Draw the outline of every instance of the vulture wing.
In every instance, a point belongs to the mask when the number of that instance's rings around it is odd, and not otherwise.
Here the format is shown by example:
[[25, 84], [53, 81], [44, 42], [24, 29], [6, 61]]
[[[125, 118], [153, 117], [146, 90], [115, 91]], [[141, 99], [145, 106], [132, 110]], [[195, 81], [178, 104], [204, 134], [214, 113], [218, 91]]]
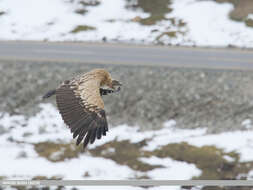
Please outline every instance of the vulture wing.
[[73, 134], [73, 138], [77, 138], [76, 145], [79, 145], [84, 138], [83, 145], [84, 149], [89, 142], [94, 144], [95, 138], [100, 139], [102, 135], [105, 135], [108, 130], [108, 126], [104, 109], [104, 104], [102, 99], [100, 95], [99, 87], [95, 80], [89, 80], [80, 84], [67, 82], [63, 83], [56, 91], [56, 99], [57, 105], [64, 122], [68, 125], [70, 129]]

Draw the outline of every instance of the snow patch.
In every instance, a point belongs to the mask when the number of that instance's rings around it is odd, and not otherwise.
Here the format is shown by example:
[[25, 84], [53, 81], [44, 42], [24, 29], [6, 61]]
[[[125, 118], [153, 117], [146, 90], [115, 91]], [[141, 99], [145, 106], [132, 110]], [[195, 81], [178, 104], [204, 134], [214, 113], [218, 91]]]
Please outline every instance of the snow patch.
[[[230, 3], [225, 3], [219, 4], [213, 1], [186, 0], [174, 0], [174, 3], [172, 5], [173, 11], [172, 15], [181, 19], [187, 23], [188, 29], [187, 38], [192, 41], [195, 45], [200, 46], [224, 46], [233, 45], [243, 47], [253, 47], [253, 28], [248, 27], [242, 22], [236, 22], [229, 19], [229, 12], [233, 9], [233, 5]], [[184, 42], [181, 43], [184, 45]]]
[[[146, 18], [151, 15], [140, 9], [134, 10], [126, 9], [126, 0], [101, 0], [99, 5], [84, 7], [88, 11], [83, 16], [74, 12], [80, 7], [79, 1], [59, 0], [50, 1], [50, 0], [18, 0], [2, 0], [0, 6], [1, 10], [7, 12], [0, 17], [1, 28], [0, 33], [0, 39], [5, 40], [39, 40], [62, 41], [70, 40], [79, 41], [101, 41], [104, 37], [109, 41], [118, 41], [132, 43], [159, 43], [177, 45], [185, 45], [190, 46], [194, 45], [201, 46], [224, 46], [233, 45], [243, 47], [253, 47], [253, 29], [247, 26], [242, 22], [236, 22], [229, 19], [229, 13], [233, 8], [232, 4], [226, 3], [219, 4], [213, 1], [185, 0], [174, 0], [170, 6], [174, 10], [165, 16], [169, 20], [163, 20], [158, 22], [154, 25], [149, 26], [134, 22], [134, 18]], [[80, 25], [94, 27], [96, 30], [88, 30], [76, 33], [71, 33], [71, 31]], [[176, 23], [180, 21], [186, 22], [185, 26], [178, 24], [173, 24], [170, 18]], [[171, 36], [165, 34], [169, 32], [176, 32], [176, 35]], [[252, 14], [247, 18], [253, 18]]]
[[[117, 163], [109, 159], [93, 157], [87, 153], [81, 154], [78, 158], [66, 159], [61, 162], [51, 162], [44, 158], [39, 156], [31, 143], [46, 142], [48, 141], [53, 142], [70, 143], [73, 141], [69, 129], [64, 124], [58, 112], [54, 106], [50, 104], [40, 104], [41, 110], [35, 116], [28, 118], [21, 116], [11, 116], [6, 113], [0, 113], [2, 116], [0, 119], [1, 127], [7, 129], [6, 133], [0, 136], [0, 151], [6, 153], [1, 156], [0, 168], [1, 166], [1, 175], [6, 176], [10, 179], [30, 179], [35, 176], [45, 176], [49, 178], [53, 176], [59, 176], [65, 179], [132, 179], [143, 175], [143, 172], [133, 170], [127, 166], [117, 164]], [[104, 143], [109, 142], [116, 139], [117, 141], [128, 140], [133, 143], [158, 135], [159, 133], [152, 131], [143, 132], [139, 131], [138, 127], [131, 127], [126, 125], [122, 125], [114, 128], [110, 128], [110, 134], [88, 147], [91, 149]], [[50, 155], [52, 159], [58, 160], [58, 157], [63, 153], [61, 150]], [[175, 121], [169, 121], [166, 125], [169, 131], [170, 129], [170, 124], [175, 125]], [[107, 150], [106, 154], [112, 154], [116, 151], [112, 148]], [[46, 132], [39, 133], [40, 127], [44, 127]], [[27, 136], [22, 135], [28, 132], [32, 134]], [[23, 157], [19, 156], [21, 152], [26, 155]], [[188, 179], [192, 178], [189, 174]]]
[[227, 155], [224, 155], [223, 157], [226, 161], [230, 162], [234, 162], [235, 160], [235, 159]]
[[243, 126], [247, 129], [251, 129], [252, 127], [252, 123], [250, 119], [247, 119], [242, 122], [242, 126]]
[[[0, 120], [1, 126], [8, 131], [0, 136], [0, 151], [3, 152], [0, 163], [1, 175], [6, 176], [10, 178], [27, 179], [37, 175], [43, 175], [48, 177], [57, 176], [61, 176], [65, 179], [129, 179], [144, 175], [138, 171], [133, 170], [127, 166], [120, 165], [109, 159], [93, 157], [86, 153], [82, 154], [77, 158], [67, 159], [61, 162], [51, 162], [41, 157], [39, 157], [31, 143], [46, 142], [48, 141], [53, 142], [71, 143], [73, 140], [69, 130], [64, 124], [58, 112], [54, 106], [50, 104], [40, 104], [41, 111], [34, 116], [29, 118], [22, 116], [11, 116], [6, 113], [0, 113]], [[151, 151], [171, 143], [177, 143], [186, 142], [192, 145], [199, 147], [207, 145], [213, 145], [226, 151], [235, 151], [239, 153], [241, 157], [241, 162], [253, 160], [253, 130], [228, 132], [217, 134], [207, 134], [205, 128], [195, 129], [182, 129], [176, 128], [176, 121], [172, 120], [165, 122], [162, 129], [154, 131], [140, 131], [138, 127], [132, 127], [125, 125], [121, 125], [113, 128], [110, 126], [108, 135], [99, 140], [95, 141], [94, 145], [89, 145], [90, 149], [94, 148], [108, 142], [115, 140], [119, 141], [126, 140], [135, 143], [146, 140], [147, 144], [143, 149]], [[163, 158], [152, 157], [139, 159], [150, 164], [161, 164], [166, 168], [157, 168], [146, 173], [153, 179], [160, 179], [169, 176], [174, 179], [190, 179], [194, 176], [200, 175], [200, 171], [192, 164], [176, 161], [169, 158]], [[114, 154], [115, 150], [111, 148], [107, 150], [106, 154]], [[223, 156], [227, 161], [232, 162], [235, 160], [228, 156]], [[55, 159], [61, 154], [61, 150], [53, 155]], [[46, 132], [40, 133], [40, 127], [44, 127]], [[20, 157], [21, 152], [26, 156]], [[29, 132], [29, 136], [22, 135]], [[85, 172], [90, 175], [84, 176]], [[32, 167], [23, 167], [25, 166], [34, 166]], [[249, 122], [243, 121], [244, 124]], [[180, 173], [183, 169], [185, 171]]]
[[141, 158], [140, 160], [147, 163], [152, 165], [156, 165], [158, 164], [163, 166], [166, 168], [157, 168], [147, 172], [147, 174], [150, 178], [160, 180], [169, 180], [167, 179], [174, 180], [179, 180], [177, 179], [184, 180], [190, 179], [194, 176], [198, 177], [197, 176], [201, 175], [201, 170], [198, 169], [194, 164], [190, 164], [185, 162], [172, 160], [171, 158], [160, 158], [152, 156], [153, 157], [147, 158]]

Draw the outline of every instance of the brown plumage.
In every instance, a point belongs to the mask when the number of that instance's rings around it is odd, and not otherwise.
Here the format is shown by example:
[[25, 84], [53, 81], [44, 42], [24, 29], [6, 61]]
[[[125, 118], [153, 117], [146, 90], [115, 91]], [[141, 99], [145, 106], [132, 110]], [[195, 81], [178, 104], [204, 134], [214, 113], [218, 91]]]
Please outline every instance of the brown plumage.
[[[64, 121], [69, 127], [73, 134], [73, 138], [77, 138], [76, 144], [79, 145], [84, 138], [83, 145], [84, 149], [90, 141], [91, 145], [96, 139], [100, 139], [108, 130], [108, 126], [104, 109], [104, 103], [101, 96], [118, 91], [120, 88], [117, 90], [115, 90], [116, 87], [122, 85], [117, 81], [112, 79], [108, 71], [101, 69], [95, 69], [91, 71], [80, 76], [76, 77], [71, 80], [64, 81], [56, 90], [52, 90], [42, 97], [47, 98], [55, 94], [56, 94], [56, 100], [59, 111]], [[108, 86], [114, 90], [103, 89], [102, 86]]]

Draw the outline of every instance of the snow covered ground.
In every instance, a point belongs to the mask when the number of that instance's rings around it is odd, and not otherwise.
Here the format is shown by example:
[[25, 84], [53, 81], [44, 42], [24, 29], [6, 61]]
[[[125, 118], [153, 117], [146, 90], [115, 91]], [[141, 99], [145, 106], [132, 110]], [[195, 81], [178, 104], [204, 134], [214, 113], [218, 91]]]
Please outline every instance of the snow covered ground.
[[[154, 156], [148, 157], [140, 157], [139, 161], [153, 165], [162, 165], [163, 167], [150, 170], [146, 172], [135, 170], [125, 165], [122, 165], [110, 159], [101, 157], [95, 157], [89, 153], [85, 153], [76, 157], [57, 162], [53, 162], [43, 157], [40, 157], [34, 148], [34, 143], [44, 142], [65, 143], [69, 143], [74, 142], [68, 128], [64, 124], [58, 112], [54, 106], [50, 104], [40, 104], [41, 110], [35, 117], [26, 118], [23, 116], [11, 116], [7, 113], [0, 113], [0, 152], [2, 152], [0, 159], [0, 175], [12, 179], [30, 179], [35, 176], [45, 176], [49, 178], [55, 176], [65, 179], [131, 179], [140, 177], [145, 175], [152, 179], [189, 179], [201, 175], [202, 171], [193, 164], [182, 161], [173, 160], [171, 157], [162, 158]], [[186, 142], [197, 147], [208, 145], [213, 145], [228, 151], [237, 151], [240, 155], [241, 162], [249, 161], [253, 161], [253, 133], [250, 120], [245, 120], [241, 125], [247, 125], [248, 130], [244, 131], [228, 132], [214, 135], [206, 134], [206, 128], [194, 129], [180, 129], [176, 128], [176, 121], [172, 120], [166, 122], [161, 130], [151, 131], [141, 131], [136, 127], [132, 127], [124, 125], [110, 128], [108, 135], [97, 141], [92, 145], [88, 145], [91, 150], [104, 144], [115, 140], [119, 142], [127, 139], [131, 143], [135, 143], [140, 142], [145, 139], [148, 143], [144, 146], [143, 150], [153, 151], [164, 145], [175, 143]], [[234, 162], [233, 158], [226, 155], [224, 158], [229, 162]], [[60, 151], [53, 154], [56, 158], [62, 152]], [[130, 187], [126, 189], [143, 189], [139, 188]], [[179, 189], [179, 187], [171, 187], [171, 189]], [[113, 147], [109, 151], [114, 153]], [[77, 148], [73, 145], [73, 150]], [[248, 177], [250, 179], [252, 171]]]
[[[224, 46], [233, 45], [241, 47], [253, 47], [253, 27], [248, 27], [242, 22], [237, 22], [230, 20], [228, 16], [229, 11], [233, 9], [233, 5], [227, 3], [219, 4], [212, 1], [186, 0], [174, 0], [170, 6], [174, 10], [165, 15], [165, 19], [153, 25], [143, 25], [137, 22], [138, 18], [147, 18], [151, 14], [145, 13], [142, 9], [132, 10], [126, 8], [126, 0], [99, 0], [100, 4], [96, 6], [89, 6], [85, 8], [86, 14], [77, 14], [76, 10], [82, 8], [78, 0], [72, 2], [68, 0], [56, 0], [52, 1], [48, 0], [1, 0], [0, 5], [0, 11], [4, 12], [0, 17], [0, 40], [39, 40], [62, 41], [68, 40], [83, 41], [101, 41], [104, 37], [111, 42], [118, 41], [130, 43], [157, 43], [177, 45], [218, 46]], [[71, 33], [77, 26], [85, 26], [86, 30], [82, 32]], [[186, 23], [185, 25], [179, 25], [180, 21]]]
[[[75, 158], [62, 162], [53, 163], [43, 158], [40, 158], [35, 152], [31, 143], [46, 142], [54, 142], [69, 143], [73, 140], [68, 128], [63, 123], [58, 111], [50, 104], [41, 104], [42, 111], [33, 117], [26, 119], [21, 116], [10, 116], [7, 114], [3, 114], [0, 120], [1, 127], [5, 130], [11, 129], [10, 131], [0, 136], [0, 151], [6, 153], [1, 156], [1, 160], [0, 164], [1, 170], [0, 176], [7, 176], [11, 178], [19, 178], [26, 179], [30, 177], [39, 175], [51, 177], [54, 176], [60, 176], [66, 179], [83, 179], [84, 173], [88, 172], [90, 176], [88, 179], [125, 179], [134, 178], [142, 173], [133, 170], [126, 166], [122, 166], [108, 159], [92, 157], [92, 156], [84, 154], [77, 158]], [[184, 162], [174, 161], [168, 158], [168, 159], [158, 161], [166, 167], [153, 172], [147, 175], [161, 177], [160, 179], [168, 178], [169, 179], [189, 179], [194, 176], [197, 176], [202, 172], [192, 164], [188, 164]], [[111, 141], [117, 138], [118, 141], [129, 140], [132, 142], [138, 142], [146, 138], [158, 135], [151, 131], [143, 133], [139, 132], [137, 127], [131, 127], [123, 125], [110, 129], [110, 134], [104, 137], [93, 145], [88, 145], [91, 149], [95, 147]], [[175, 175], [176, 173], [171, 171], [170, 167], [183, 169], [187, 171], [183, 176], [179, 173]], [[155, 163], [158, 158], [143, 159], [144, 162], [148, 162]], [[20, 158], [21, 153], [25, 151], [26, 157]], [[169, 127], [168, 129], [160, 132], [170, 132]], [[33, 165], [35, 167], [25, 167], [23, 166]], [[166, 177], [162, 174], [166, 172]], [[24, 143], [13, 143], [18, 142], [26, 142]], [[187, 132], [185, 135], [189, 135]]]

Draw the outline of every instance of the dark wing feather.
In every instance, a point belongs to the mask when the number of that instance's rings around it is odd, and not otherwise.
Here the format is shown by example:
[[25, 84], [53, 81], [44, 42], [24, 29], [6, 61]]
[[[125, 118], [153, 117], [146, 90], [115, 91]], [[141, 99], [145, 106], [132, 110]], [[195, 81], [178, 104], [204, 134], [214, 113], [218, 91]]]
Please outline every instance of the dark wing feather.
[[[85, 148], [89, 142], [94, 144], [95, 138], [100, 139], [102, 135], [106, 135], [106, 131], [108, 131], [108, 126], [105, 113], [103, 109], [97, 107], [89, 104], [84, 105], [83, 101], [79, 96], [74, 93], [73, 87], [71, 87], [71, 84], [67, 84], [65, 83], [60, 86], [56, 91], [56, 100], [59, 111], [64, 121], [69, 127], [73, 134], [73, 138], [77, 138], [76, 144], [78, 145], [84, 140], [83, 147]], [[95, 111], [90, 111], [89, 107], [93, 107]]]

